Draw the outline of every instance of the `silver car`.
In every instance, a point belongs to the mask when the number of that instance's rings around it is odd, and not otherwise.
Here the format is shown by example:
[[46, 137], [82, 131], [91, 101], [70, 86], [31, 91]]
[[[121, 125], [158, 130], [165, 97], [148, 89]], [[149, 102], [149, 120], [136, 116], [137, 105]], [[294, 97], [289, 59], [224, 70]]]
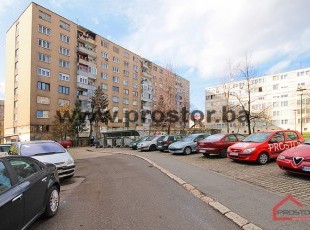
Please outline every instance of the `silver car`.
[[48, 141], [43, 141], [18, 142], [12, 144], [9, 150], [9, 155], [17, 155], [28, 156], [36, 159], [44, 163], [49, 163], [53, 164], [57, 167], [57, 171], [60, 178], [68, 178], [73, 176], [75, 172], [75, 164], [73, 159], [67, 150], [62, 146], [58, 143], [54, 141]]
[[192, 134], [186, 137], [185, 137], [179, 141], [172, 143], [168, 148], [169, 152], [175, 154], [182, 154], [182, 153], [186, 154], [190, 154], [197, 151], [196, 150], [197, 142], [207, 137], [208, 136], [210, 136], [210, 134], [199, 133], [195, 134]]
[[157, 150], [157, 142], [158, 140], [162, 140], [165, 136], [162, 135], [158, 136], [150, 136], [145, 140], [139, 143], [138, 142], [137, 149], [142, 151], [144, 150], [153, 151]]

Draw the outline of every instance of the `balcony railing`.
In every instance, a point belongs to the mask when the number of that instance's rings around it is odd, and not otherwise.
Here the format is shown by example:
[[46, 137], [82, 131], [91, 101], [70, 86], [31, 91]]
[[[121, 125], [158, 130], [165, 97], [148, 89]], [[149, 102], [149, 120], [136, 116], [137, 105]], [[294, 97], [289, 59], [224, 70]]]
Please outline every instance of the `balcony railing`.
[[80, 75], [91, 78], [92, 79], [96, 80], [97, 79], [97, 75], [90, 72], [86, 70], [82, 69], [78, 69], [77, 74]]
[[96, 51], [88, 48], [86, 48], [82, 46], [78, 46], [77, 49], [77, 50], [81, 52], [89, 55], [95, 57], [97, 56]]
[[77, 87], [79, 88], [86, 89], [90, 91], [95, 91], [96, 90], [96, 86], [95, 85], [91, 85], [78, 82], [77, 83]]
[[88, 59], [78, 58], [78, 62], [85, 65], [93, 65], [97, 63], [94, 61], [92, 61]]
[[90, 36], [85, 36], [83, 35], [79, 36], [78, 34], [78, 41], [90, 43], [91, 44], [96, 45], [96, 41]]

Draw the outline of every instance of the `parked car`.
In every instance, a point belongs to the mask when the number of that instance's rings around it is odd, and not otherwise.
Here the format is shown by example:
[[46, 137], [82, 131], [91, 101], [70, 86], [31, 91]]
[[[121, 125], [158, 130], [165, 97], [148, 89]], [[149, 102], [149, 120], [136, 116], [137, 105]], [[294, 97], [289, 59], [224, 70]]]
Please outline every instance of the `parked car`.
[[56, 165], [58, 172], [60, 178], [68, 178], [73, 176], [75, 172], [75, 164], [73, 159], [67, 150], [58, 143], [54, 141], [31, 141], [29, 142], [17, 142], [12, 145], [9, 150], [9, 155], [14, 155], [29, 156], [38, 160], [44, 163], [51, 163]]
[[65, 148], [72, 147], [73, 145], [73, 144], [72, 140], [61, 140], [57, 142]]
[[7, 155], [9, 151], [9, 149], [11, 145], [12, 144], [0, 144], [0, 156], [3, 155]]
[[129, 145], [130, 148], [134, 150], [138, 149], [137, 148], [137, 145], [141, 142], [146, 140], [149, 136], [144, 136], [146, 137], [142, 137], [136, 141], [132, 141]]
[[169, 145], [168, 149], [170, 153], [177, 154], [182, 154], [182, 153], [186, 154], [190, 154], [197, 151], [196, 150], [197, 142], [207, 137], [208, 136], [210, 136], [210, 134], [198, 133], [196, 134], [192, 134], [186, 137], [185, 137], [179, 141], [173, 143]]
[[43, 214], [44, 216], [49, 217], [53, 216], [57, 213], [59, 205], [59, 199], [60, 185], [57, 171], [55, 165], [51, 164], [44, 164], [33, 158], [20, 156], [6, 156], [0, 158], [0, 229], [25, 229], [39, 217]]
[[180, 135], [169, 135], [165, 136], [162, 140], [157, 140], [157, 149], [163, 152], [167, 150], [168, 152], [168, 149], [169, 145], [173, 143], [182, 139], [183, 137]]
[[150, 136], [145, 140], [141, 142], [137, 145], [137, 149], [140, 150], [146, 150], [153, 151], [157, 150], [156, 144], [157, 146], [157, 140], [163, 139], [166, 136], [160, 135], [158, 136]]
[[202, 140], [198, 142], [197, 146], [196, 148], [198, 152], [203, 153], [204, 156], [208, 156], [212, 154], [218, 155], [222, 157], [227, 157], [227, 148], [232, 145], [244, 139], [245, 137], [244, 135], [232, 133], [228, 133], [230, 134], [216, 134], [209, 136]]
[[267, 163], [270, 159], [275, 158], [283, 151], [295, 147], [304, 142], [304, 138], [302, 136], [298, 131], [286, 130], [270, 130], [272, 131], [267, 131], [255, 133], [251, 134], [240, 142], [233, 145], [228, 148], [228, 152], [227, 156], [231, 159], [241, 161], [257, 162], [259, 164], [263, 165]]
[[289, 172], [301, 174], [310, 175], [310, 139], [306, 140], [303, 144], [293, 148], [283, 151], [278, 157], [276, 162], [280, 168], [284, 170]]

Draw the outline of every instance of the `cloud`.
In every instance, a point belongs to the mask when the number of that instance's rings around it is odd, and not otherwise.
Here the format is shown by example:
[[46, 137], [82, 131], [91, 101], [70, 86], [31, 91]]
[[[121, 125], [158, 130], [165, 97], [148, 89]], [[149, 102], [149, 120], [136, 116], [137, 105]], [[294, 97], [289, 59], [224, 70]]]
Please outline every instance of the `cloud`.
[[91, 19], [95, 25], [99, 25], [100, 23], [98, 18], [96, 17], [92, 17]]
[[1, 0], [0, 3], [0, 15], [5, 12], [6, 12], [6, 11], [9, 7], [14, 5], [20, 1], [16, 0]]

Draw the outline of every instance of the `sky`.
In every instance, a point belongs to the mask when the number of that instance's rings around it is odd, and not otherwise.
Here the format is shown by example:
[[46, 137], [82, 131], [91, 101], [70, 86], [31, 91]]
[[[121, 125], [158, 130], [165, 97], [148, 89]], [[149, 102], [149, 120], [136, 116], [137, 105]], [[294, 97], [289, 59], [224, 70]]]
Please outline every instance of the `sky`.
[[[43, 0], [35, 2], [69, 19], [163, 67], [172, 66], [176, 73], [190, 81], [191, 110], [198, 109], [204, 111], [205, 88], [213, 85], [222, 83], [228, 72], [228, 63], [236, 63], [250, 55], [252, 65], [258, 70], [261, 75], [279, 73], [310, 66], [310, 0], [304, 0], [211, 0], [109, 0]], [[0, 99], [4, 99], [4, 88], [5, 38], [6, 32], [12, 24], [31, 2], [27, 0], [0, 0]]]

